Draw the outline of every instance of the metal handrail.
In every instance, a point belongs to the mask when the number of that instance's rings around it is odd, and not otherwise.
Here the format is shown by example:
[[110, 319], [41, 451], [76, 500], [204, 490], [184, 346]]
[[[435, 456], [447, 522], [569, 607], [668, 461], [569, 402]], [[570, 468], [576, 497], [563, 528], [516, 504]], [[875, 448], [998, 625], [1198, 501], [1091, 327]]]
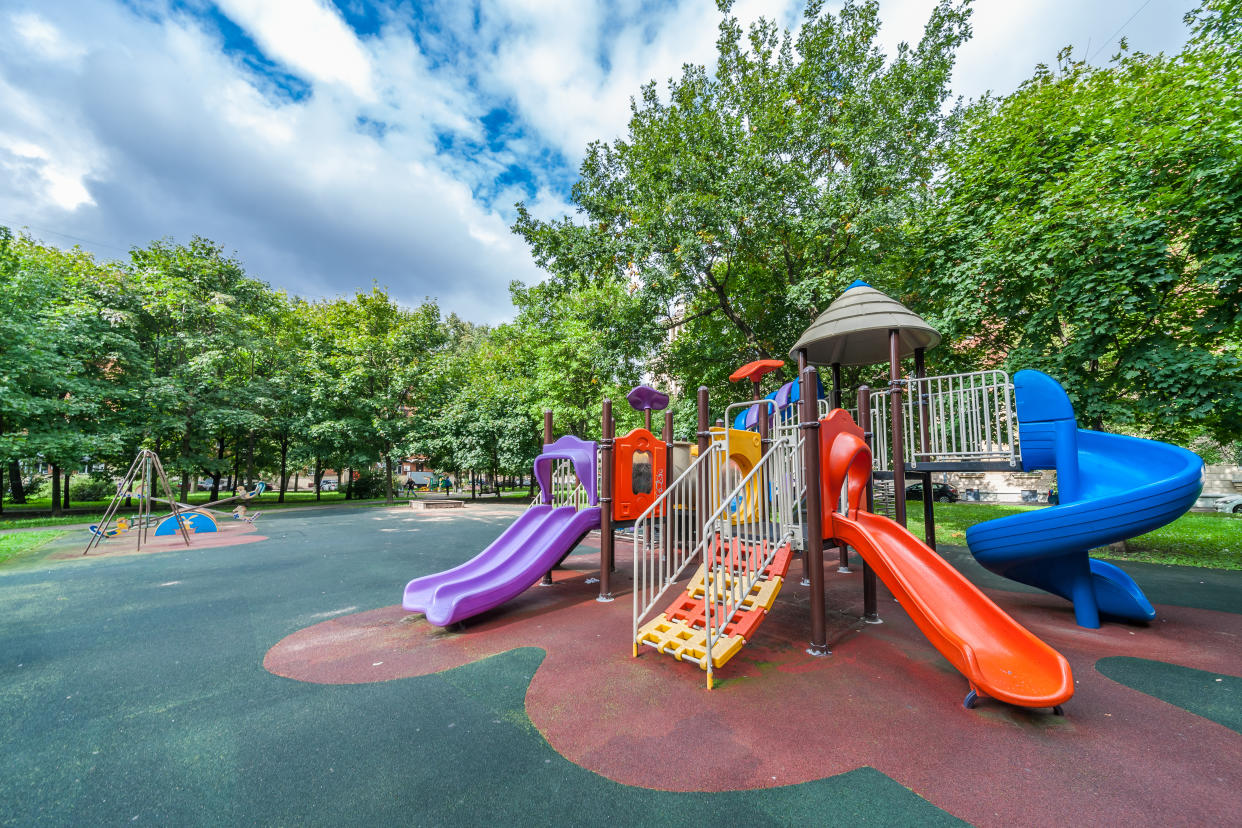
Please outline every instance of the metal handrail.
[[[573, 506], [577, 511], [586, 508], [590, 505], [589, 498], [586, 488], [578, 477], [571, 460], [565, 459], [558, 459], [553, 461], [550, 477], [551, 503], [552, 507]], [[536, 506], [542, 502], [541, 498], [536, 497], [531, 506]]]
[[921, 462], [946, 461], [1003, 461], [1016, 468], [1018, 462], [1017, 433], [1012, 381], [1005, 371], [994, 370], [908, 379], [905, 383], [908, 394], [904, 407], [906, 459], [913, 468]]
[[[635, 521], [633, 536], [633, 637], [637, 639], [639, 626], [700, 551], [705, 535], [706, 522], [696, 519], [706, 513], [706, 504], [712, 502], [719, 469], [727, 457], [724, 441], [713, 441], [652, 503]], [[699, 488], [700, 477], [706, 482], [706, 488]]]
[[[706, 641], [705, 664], [710, 688], [713, 672], [712, 655], [715, 644], [760, 579], [764, 570], [772, 561], [780, 548], [790, 543], [793, 535], [785, 519], [798, 509], [792, 499], [793, 489], [772, 485], [775, 470], [778, 480], [786, 472], [796, 447], [791, 439], [782, 438], [772, 444], [771, 449], [719, 504], [704, 525], [705, 533], [702, 545], [718, 539], [719, 554], [704, 555], [704, 596]], [[764, 493], [750, 508], [730, 511], [733, 498], [753, 487]]]

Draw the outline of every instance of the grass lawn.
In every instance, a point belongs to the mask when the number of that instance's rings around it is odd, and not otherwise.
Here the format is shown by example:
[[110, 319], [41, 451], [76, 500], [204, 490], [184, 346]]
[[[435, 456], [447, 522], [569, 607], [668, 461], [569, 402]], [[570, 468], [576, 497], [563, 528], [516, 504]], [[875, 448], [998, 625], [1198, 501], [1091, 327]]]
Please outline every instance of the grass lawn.
[[0, 536], [0, 563], [10, 562], [36, 550], [45, 544], [67, 533], [63, 531], [52, 530], [48, 531], [13, 533]]
[[[96, 511], [56, 517], [21, 517], [23, 511], [51, 509], [50, 499], [31, 499], [25, 506], [16, 506], [6, 503], [4, 513], [0, 517], [0, 530], [7, 529], [75, 525], [94, 522], [101, 518], [107, 506], [108, 501], [71, 502], [71, 508]], [[314, 492], [286, 492], [285, 503], [277, 503], [277, 495], [269, 491], [246, 505], [253, 511], [270, 511], [279, 509], [314, 506], [384, 506], [385, 500], [345, 500], [343, 492], [322, 492], [320, 501], [316, 502]], [[524, 488], [503, 491], [500, 502], [525, 504], [529, 501], [528, 489]], [[194, 492], [187, 500], [192, 506], [208, 502], [209, 492]], [[403, 503], [409, 499], [402, 489], [394, 492], [395, 502]], [[469, 490], [451, 493], [451, 498], [469, 500]], [[481, 502], [496, 502], [497, 498], [490, 492], [477, 498]], [[222, 511], [229, 509], [230, 503], [218, 508]], [[134, 509], [122, 510], [120, 514], [132, 513]], [[428, 493], [419, 493], [419, 497], [426, 497]]]
[[[1155, 531], [1127, 541], [1125, 553], [1106, 548], [1093, 550], [1093, 556], [1105, 559], [1236, 570], [1242, 570], [1242, 520], [1226, 513], [1188, 513], [1172, 523]], [[1027, 510], [1044, 507], [1015, 504], [960, 503], [935, 505], [937, 540], [956, 545], [965, 545], [965, 530], [974, 524]], [[922, 506], [921, 501], [907, 501], [908, 523], [912, 532], [921, 538], [923, 533]]]

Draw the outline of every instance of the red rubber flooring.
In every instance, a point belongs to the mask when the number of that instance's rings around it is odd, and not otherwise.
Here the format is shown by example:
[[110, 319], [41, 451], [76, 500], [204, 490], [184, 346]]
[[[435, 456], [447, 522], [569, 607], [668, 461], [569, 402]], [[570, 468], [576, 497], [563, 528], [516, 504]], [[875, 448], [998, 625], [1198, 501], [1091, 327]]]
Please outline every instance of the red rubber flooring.
[[672, 791], [720, 791], [784, 786], [872, 766], [952, 814], [979, 825], [1084, 824], [1237, 824], [1242, 817], [1242, 734], [1104, 677], [1094, 666], [1101, 657], [1130, 656], [1242, 677], [1242, 615], [1161, 605], [1151, 626], [1108, 625], [1096, 631], [1075, 627], [1070, 605], [1052, 596], [991, 591], [994, 600], [1070, 660], [1078, 686], [1064, 717], [982, 701], [974, 711], [960, 707], [967, 683], [935, 651], [881, 585], [881, 625], [861, 624], [861, 575], [827, 572], [830, 658], [813, 658], [803, 651], [809, 633], [806, 589], [797, 584], [802, 562], [794, 561], [787, 586], [755, 640], [717, 674], [717, 688], [708, 692], [701, 669], [648, 650], [633, 659], [625, 541], [619, 544], [613, 604], [595, 602], [597, 558], [585, 553], [569, 560], [551, 588], [534, 587], [501, 609], [472, 620], [462, 632], [443, 631], [395, 606], [328, 620], [290, 635], [268, 651], [263, 665], [274, 674], [308, 682], [342, 684], [386, 681], [438, 672], [520, 647], [539, 647], [547, 653], [526, 694], [526, 712], [552, 747], [570, 761], [622, 784]]

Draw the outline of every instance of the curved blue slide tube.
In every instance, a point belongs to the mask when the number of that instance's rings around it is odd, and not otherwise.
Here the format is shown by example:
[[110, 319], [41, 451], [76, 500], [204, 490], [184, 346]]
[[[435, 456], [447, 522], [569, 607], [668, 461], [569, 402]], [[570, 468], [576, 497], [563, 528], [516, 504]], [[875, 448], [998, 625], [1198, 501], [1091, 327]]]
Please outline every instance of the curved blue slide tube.
[[990, 571], [1071, 600], [1079, 626], [1098, 629], [1101, 614], [1129, 620], [1146, 621], [1155, 618], [1155, 610], [1132, 578], [1118, 566], [1088, 557], [1087, 550], [1147, 533], [1178, 518], [1192, 506], [1203, 487], [1203, 462], [1194, 452], [1161, 442], [1077, 428], [1073, 408], [1062, 386], [1045, 373], [1025, 369], [1014, 375], [1023, 470], [1056, 469], [1060, 504], [980, 523], [967, 530], [966, 540], [974, 557]]

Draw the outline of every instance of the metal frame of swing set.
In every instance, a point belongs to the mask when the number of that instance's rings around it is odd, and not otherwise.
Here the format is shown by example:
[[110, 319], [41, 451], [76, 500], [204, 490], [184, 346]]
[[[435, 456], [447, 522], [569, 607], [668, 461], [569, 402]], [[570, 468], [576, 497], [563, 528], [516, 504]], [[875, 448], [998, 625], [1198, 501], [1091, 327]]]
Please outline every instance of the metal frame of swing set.
[[158, 456], [154, 451], [142, 449], [136, 457], [108, 506], [100, 523], [92, 528], [91, 537], [83, 553], [87, 554], [109, 536], [108, 531], [116, 516], [122, 500], [135, 496], [128, 491], [135, 479], [139, 480], [141, 492], [138, 496], [138, 509], [134, 519], [133, 530], [136, 536], [137, 549], [141, 550], [152, 522], [151, 509], [153, 500], [148, 494], [157, 480], [161, 484], [180, 532], [187, 546], [191, 545], [189, 534], [181, 515], [186, 510], [174, 499], [166, 474]]
[[[109, 504], [102, 521], [91, 528], [91, 537], [83, 553], [84, 556], [106, 539], [119, 536], [120, 532], [109, 535], [108, 530], [117, 518], [117, 513], [123, 500], [133, 497], [138, 499], [138, 510], [133, 519], [133, 529], [136, 534], [138, 551], [147, 540], [150, 527], [153, 523], [161, 523], [168, 518], [163, 516], [157, 521], [152, 518], [152, 503], [162, 503], [167, 505], [187, 546], [191, 545], [185, 519], [181, 516], [193, 513], [207, 514], [206, 509], [239, 500], [248, 501], [263, 491], [261, 482], [256, 491], [217, 500], [198, 506], [183, 504], [174, 499], [171, 488], [159, 457], [154, 451], [143, 449], [138, 454]], [[157, 479], [166, 497], [162, 498], [149, 494]], [[135, 494], [128, 490], [135, 480], [139, 480], [140, 492]], [[252, 522], [254, 518], [242, 518]]]

